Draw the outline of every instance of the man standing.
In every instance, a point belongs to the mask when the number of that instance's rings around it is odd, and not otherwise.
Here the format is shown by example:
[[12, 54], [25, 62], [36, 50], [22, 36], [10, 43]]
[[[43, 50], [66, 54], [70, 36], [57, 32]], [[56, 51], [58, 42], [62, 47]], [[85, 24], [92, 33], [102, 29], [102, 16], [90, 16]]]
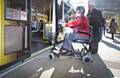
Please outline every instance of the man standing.
[[89, 50], [93, 53], [91, 54], [96, 54], [98, 51], [98, 46], [101, 39], [101, 33], [102, 35], [101, 30], [101, 29], [103, 17], [101, 11], [100, 11], [95, 8], [95, 4], [93, 3], [88, 3], [88, 10], [89, 8], [88, 12], [87, 17], [88, 15], [89, 22], [92, 27], [93, 25], [93, 31], [92, 29], [93, 35], [93, 39], [91, 44], [89, 48], [91, 49]]

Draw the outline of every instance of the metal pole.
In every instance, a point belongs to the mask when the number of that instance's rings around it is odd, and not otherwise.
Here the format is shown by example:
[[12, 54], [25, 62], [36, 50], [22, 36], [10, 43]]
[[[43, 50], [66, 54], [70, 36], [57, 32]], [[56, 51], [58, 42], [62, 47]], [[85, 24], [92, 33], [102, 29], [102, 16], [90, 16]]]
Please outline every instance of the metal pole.
[[32, 0], [27, 0], [27, 7], [28, 11], [27, 12], [27, 23], [28, 33], [28, 37], [26, 38], [28, 38], [27, 42], [28, 46], [28, 48], [31, 52], [31, 12]]
[[29, 1], [25, 0], [26, 6], [25, 7], [25, 11], [27, 11], [28, 3], [28, 2]]
[[62, 0], [62, 19], [64, 22], [64, 0]]
[[55, 44], [55, 40], [56, 30], [56, 0], [53, 0], [53, 17], [52, 24], [53, 22], [52, 29], [52, 44]]
[[59, 29], [58, 24], [58, 0], [56, 0], [55, 7], [56, 5], [56, 30], [55, 41], [56, 45], [58, 41], [59, 40], [57, 40], [59, 32], [57, 31], [59, 30], [58, 27]]
[[48, 32], [50, 32], [50, 27], [51, 29], [50, 23], [51, 25], [51, 20], [52, 16], [51, 18], [52, 10], [52, 9], [51, 5], [52, 7], [51, 2], [50, 0], [50, 4], [49, 8], [50, 6], [49, 17], [49, 27], [48, 25], [49, 29], [48, 27]]

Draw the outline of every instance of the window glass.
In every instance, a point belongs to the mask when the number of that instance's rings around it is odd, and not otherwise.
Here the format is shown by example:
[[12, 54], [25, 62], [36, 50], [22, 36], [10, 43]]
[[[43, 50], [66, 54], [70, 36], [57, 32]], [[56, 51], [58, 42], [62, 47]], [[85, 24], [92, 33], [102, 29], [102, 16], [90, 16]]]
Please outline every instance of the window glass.
[[5, 19], [18, 20], [27, 20], [27, 14], [26, 10], [27, 6], [26, 8], [27, 5], [26, 0], [5, 0]]

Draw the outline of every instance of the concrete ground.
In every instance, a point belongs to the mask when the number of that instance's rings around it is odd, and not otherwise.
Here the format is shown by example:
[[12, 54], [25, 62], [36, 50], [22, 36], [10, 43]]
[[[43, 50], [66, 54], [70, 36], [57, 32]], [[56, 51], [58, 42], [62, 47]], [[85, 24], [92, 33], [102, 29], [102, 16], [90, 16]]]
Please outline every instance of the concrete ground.
[[107, 67], [115, 77], [113, 78], [120, 78], [120, 34], [116, 34], [115, 36], [115, 40], [110, 39], [111, 35], [109, 34], [107, 34], [105, 38], [104, 36], [102, 42], [100, 42], [99, 50], [99, 54], [102, 60], [103, 60]]
[[43, 55], [36, 58], [24, 65], [23, 65], [20, 67], [11, 72], [10, 72], [2, 77], [0, 78], [109, 78], [108, 75], [108, 73], [105, 65], [98, 55], [93, 55], [94, 62], [93, 63], [89, 65], [85, 65], [78, 59], [70, 59], [72, 58], [62, 56], [61, 58], [57, 59], [54, 61], [49, 60], [48, 55], [48, 53], [43, 53], [45, 54], [41, 54]]
[[89, 65], [85, 65], [78, 59], [72, 59], [69, 57], [67, 57], [63, 56], [58, 59], [54, 60], [56, 61], [52, 61], [48, 58], [49, 52], [50, 50], [44, 52], [40, 55], [37, 56], [22, 64], [17, 67], [13, 70], [7, 73], [6, 72], [1, 75], [0, 78], [120, 78], [120, 40], [119, 36], [115, 37], [115, 39], [114, 41], [109, 38], [111, 36], [109, 35], [108, 34], [106, 38], [105, 36], [101, 42], [100, 42], [98, 55], [92, 55], [93, 61], [93, 63]]

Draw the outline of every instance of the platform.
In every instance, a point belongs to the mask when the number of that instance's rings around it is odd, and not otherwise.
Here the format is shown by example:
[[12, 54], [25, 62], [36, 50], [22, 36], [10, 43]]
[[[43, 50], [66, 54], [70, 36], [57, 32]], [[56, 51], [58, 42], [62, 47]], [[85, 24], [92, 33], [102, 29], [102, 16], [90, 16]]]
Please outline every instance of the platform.
[[58, 59], [57, 59], [54, 61], [52, 61], [48, 58], [49, 50], [40, 55], [32, 59], [28, 62], [20, 66], [14, 70], [8, 73], [2, 77], [0, 78], [109, 78], [109, 76], [108, 71], [106, 66], [99, 56], [100, 55], [92, 55], [94, 60], [94, 62], [90, 65], [85, 65], [78, 59], [71, 59], [71, 58], [67, 56], [68, 57], [63, 56]]

